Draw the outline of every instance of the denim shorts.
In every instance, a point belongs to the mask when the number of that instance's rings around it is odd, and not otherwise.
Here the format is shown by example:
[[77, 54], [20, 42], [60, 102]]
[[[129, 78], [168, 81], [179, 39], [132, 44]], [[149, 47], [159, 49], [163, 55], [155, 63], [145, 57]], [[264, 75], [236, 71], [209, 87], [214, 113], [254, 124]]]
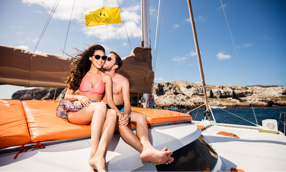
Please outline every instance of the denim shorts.
[[[82, 105], [77, 106], [75, 105], [71, 102], [67, 100], [60, 100], [58, 107], [57, 106], [56, 116], [61, 118], [68, 119], [68, 112], [76, 112], [82, 109], [83, 108], [85, 107]], [[89, 100], [94, 103], [97, 101], [89, 99]]]

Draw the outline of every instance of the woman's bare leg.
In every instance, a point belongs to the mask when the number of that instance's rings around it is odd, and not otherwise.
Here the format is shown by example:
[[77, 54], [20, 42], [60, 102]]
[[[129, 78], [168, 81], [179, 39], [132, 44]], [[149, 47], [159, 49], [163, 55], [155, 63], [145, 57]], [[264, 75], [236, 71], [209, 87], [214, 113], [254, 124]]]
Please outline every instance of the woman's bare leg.
[[[87, 124], [91, 123], [91, 150], [89, 159], [89, 163], [94, 156], [96, 152], [97, 151], [101, 136], [102, 130], [106, 116], [106, 104], [102, 102], [95, 102], [97, 103], [92, 103], [84, 108], [77, 112], [69, 112], [68, 115], [68, 119], [71, 123], [78, 124]], [[89, 164], [95, 169], [97, 169], [96, 166], [95, 167], [93, 163]]]
[[104, 124], [101, 136], [99, 143], [98, 148], [95, 154], [89, 161], [90, 164], [92, 168], [97, 170], [100, 171], [106, 171], [105, 162], [105, 156], [110, 143], [112, 138], [113, 137], [117, 118], [116, 113], [114, 110], [111, 109], [107, 111], [106, 119], [104, 122]]

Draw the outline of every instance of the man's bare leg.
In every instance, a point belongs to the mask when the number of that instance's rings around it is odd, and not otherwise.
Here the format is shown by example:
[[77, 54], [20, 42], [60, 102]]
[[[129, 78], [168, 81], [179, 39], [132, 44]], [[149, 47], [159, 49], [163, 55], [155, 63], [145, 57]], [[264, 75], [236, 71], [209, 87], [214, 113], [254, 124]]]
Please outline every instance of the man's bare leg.
[[106, 153], [111, 141], [112, 137], [113, 137], [116, 123], [116, 117], [117, 119], [116, 113], [113, 109], [107, 111], [106, 119], [104, 122], [104, 124], [100, 140], [98, 146], [98, 148], [96, 152], [93, 157], [89, 160], [89, 163], [94, 170], [101, 171], [106, 171], [105, 160]]
[[121, 135], [124, 140], [138, 151], [141, 153], [140, 158], [144, 161], [149, 161], [153, 163], [155, 165], [164, 164], [168, 164], [172, 162], [173, 162], [173, 158], [171, 156], [173, 152], [169, 151], [165, 148], [161, 151], [158, 150], [153, 147], [149, 139], [149, 132], [147, 124], [147, 120], [146, 115], [136, 112], [132, 111], [131, 114], [131, 122], [135, 122], [136, 124], [136, 132], [137, 136], [127, 127], [119, 127], [119, 130]]
[[143, 151], [143, 147], [135, 133], [127, 126], [119, 126], [119, 131], [121, 136], [126, 143], [130, 145], [134, 148], [139, 152], [141, 153]]

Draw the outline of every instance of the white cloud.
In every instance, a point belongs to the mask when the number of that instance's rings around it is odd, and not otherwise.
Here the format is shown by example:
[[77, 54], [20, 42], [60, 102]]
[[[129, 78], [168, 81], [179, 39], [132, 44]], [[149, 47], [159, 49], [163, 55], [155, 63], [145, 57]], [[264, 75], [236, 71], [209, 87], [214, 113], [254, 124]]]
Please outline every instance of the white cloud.
[[124, 42], [123, 41], [122, 46], [127, 46], [128, 44]]
[[202, 16], [199, 16], [195, 18], [196, 23], [197, 22], [200, 21], [204, 21], [203, 22], [207, 20], [206, 18]]
[[163, 81], [165, 79], [161, 77], [158, 78], [155, 78], [155, 81]]
[[29, 50], [29, 46], [25, 45], [18, 45], [20, 46], [16, 46], [16, 48], [27, 50]]
[[149, 10], [150, 12], [150, 16], [153, 18], [157, 18], [157, 13], [158, 13], [157, 9], [156, 9], [152, 7], [151, 6]]
[[[121, 19], [125, 22], [125, 27], [123, 23], [119, 24], [107, 25], [103, 26], [87, 27], [84, 25], [85, 21], [84, 19], [86, 14], [90, 12], [103, 7], [103, 6], [116, 7], [121, 6], [124, 0], [115, 1], [119, 3], [114, 3], [113, 5], [113, 1], [104, 1], [103, 3], [99, 3], [94, 0], [86, 0], [82, 1], [75, 1], [74, 8], [72, 16], [72, 20], [74, 20], [82, 25], [81, 29], [85, 35], [89, 36], [93, 36], [98, 38], [102, 41], [108, 39], [123, 39], [127, 39], [127, 35], [125, 29], [126, 27], [128, 34], [129, 38], [141, 38], [141, 18], [140, 1], [125, 1], [124, 8], [121, 8]], [[64, 0], [66, 1], [60, 1], [56, 10], [53, 16], [53, 19], [64, 20], [70, 20], [71, 11], [73, 4], [71, 1]], [[45, 8], [48, 14], [54, 5], [54, 1], [40, 0], [23, 0], [22, 2], [29, 5], [37, 4]], [[40, 13], [37, 10], [36, 13]]]
[[189, 54], [191, 57], [197, 56], [197, 53], [196, 52], [192, 50]]
[[[197, 16], [199, 17], [195, 17], [194, 20], [197, 22], [204, 22], [208, 19], [207, 18], [202, 16]], [[190, 22], [191, 24], [191, 22], [190, 18], [188, 18], [184, 20], [186, 21], [184, 22]]]
[[223, 4], [222, 6], [218, 7], [218, 10], [222, 9], [222, 7], [225, 8], [227, 8], [225, 7], [229, 4], [227, 3]]
[[202, 84], [202, 82], [200, 81], [196, 81], [195, 84]]
[[173, 28], [179, 28], [181, 26], [177, 24], [175, 24], [174, 23]]
[[231, 58], [231, 55], [227, 54], [224, 54], [223, 50], [221, 53], [220, 51], [217, 55], [217, 58], [220, 60], [228, 59]]
[[247, 43], [249, 44], [244, 44], [245, 47], [249, 47], [255, 44], [251, 43]]
[[183, 62], [187, 60], [187, 57], [176, 57], [172, 59], [172, 61]]

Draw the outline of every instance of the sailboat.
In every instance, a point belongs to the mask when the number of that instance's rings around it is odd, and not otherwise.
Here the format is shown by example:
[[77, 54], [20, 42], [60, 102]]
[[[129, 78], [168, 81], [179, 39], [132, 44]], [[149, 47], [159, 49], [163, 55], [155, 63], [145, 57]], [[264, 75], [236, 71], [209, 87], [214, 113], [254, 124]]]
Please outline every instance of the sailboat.
[[[207, 97], [205, 95], [205, 103], [206, 107], [205, 118], [203, 121], [194, 121], [190, 115], [172, 111], [133, 107], [132, 110], [141, 112], [147, 115], [150, 128], [150, 135], [151, 141], [154, 147], [160, 150], [166, 147], [174, 152], [175, 161], [168, 165], [155, 166], [150, 163], [141, 161], [138, 152], [122, 140], [117, 133], [113, 137], [106, 156], [107, 168], [108, 171], [266, 171], [285, 171], [286, 136], [278, 130], [274, 121], [265, 121], [263, 126], [246, 126], [216, 123], [215, 119], [208, 105]], [[1, 122], [4, 118], [6, 123], [1, 123], [1, 134], [0, 167], [1, 171], [91, 171], [87, 161], [90, 150], [90, 127], [86, 125], [73, 125], [62, 119], [56, 117], [55, 112], [58, 102], [54, 100], [43, 101], [37, 100], [24, 101], [12, 100], [0, 100], [1, 113]], [[41, 83], [51, 84], [51, 79], [46, 71], [41, 73], [47, 76], [46, 81], [39, 82], [40, 77], [33, 73], [27, 75], [28, 84], [41, 85]], [[150, 46], [148, 38], [143, 38], [143, 43], [144, 47], [137, 47], [134, 53], [146, 50], [150, 52]], [[142, 0], [143, 7], [142, 14], [144, 19], [148, 18], [148, 0]], [[198, 54], [203, 86], [205, 93], [205, 87], [202, 67], [200, 60], [200, 55]], [[7, 77], [6, 82], [16, 82], [14, 76]], [[137, 89], [135, 79], [128, 75], [133, 82], [133, 90]], [[32, 67], [36, 58], [28, 56], [34, 61], [27, 61]], [[192, 11], [190, 1], [188, 1], [191, 19], [192, 19]], [[131, 58], [126, 58], [125, 61], [134, 62]], [[193, 31], [196, 38], [195, 27], [193, 21]], [[64, 71], [60, 69], [52, 72]], [[19, 69], [19, 71], [26, 71], [27, 70]], [[54, 82], [58, 83], [59, 78]], [[38, 75], [42, 72], [36, 72]], [[197, 52], [200, 52], [197, 47]]]

